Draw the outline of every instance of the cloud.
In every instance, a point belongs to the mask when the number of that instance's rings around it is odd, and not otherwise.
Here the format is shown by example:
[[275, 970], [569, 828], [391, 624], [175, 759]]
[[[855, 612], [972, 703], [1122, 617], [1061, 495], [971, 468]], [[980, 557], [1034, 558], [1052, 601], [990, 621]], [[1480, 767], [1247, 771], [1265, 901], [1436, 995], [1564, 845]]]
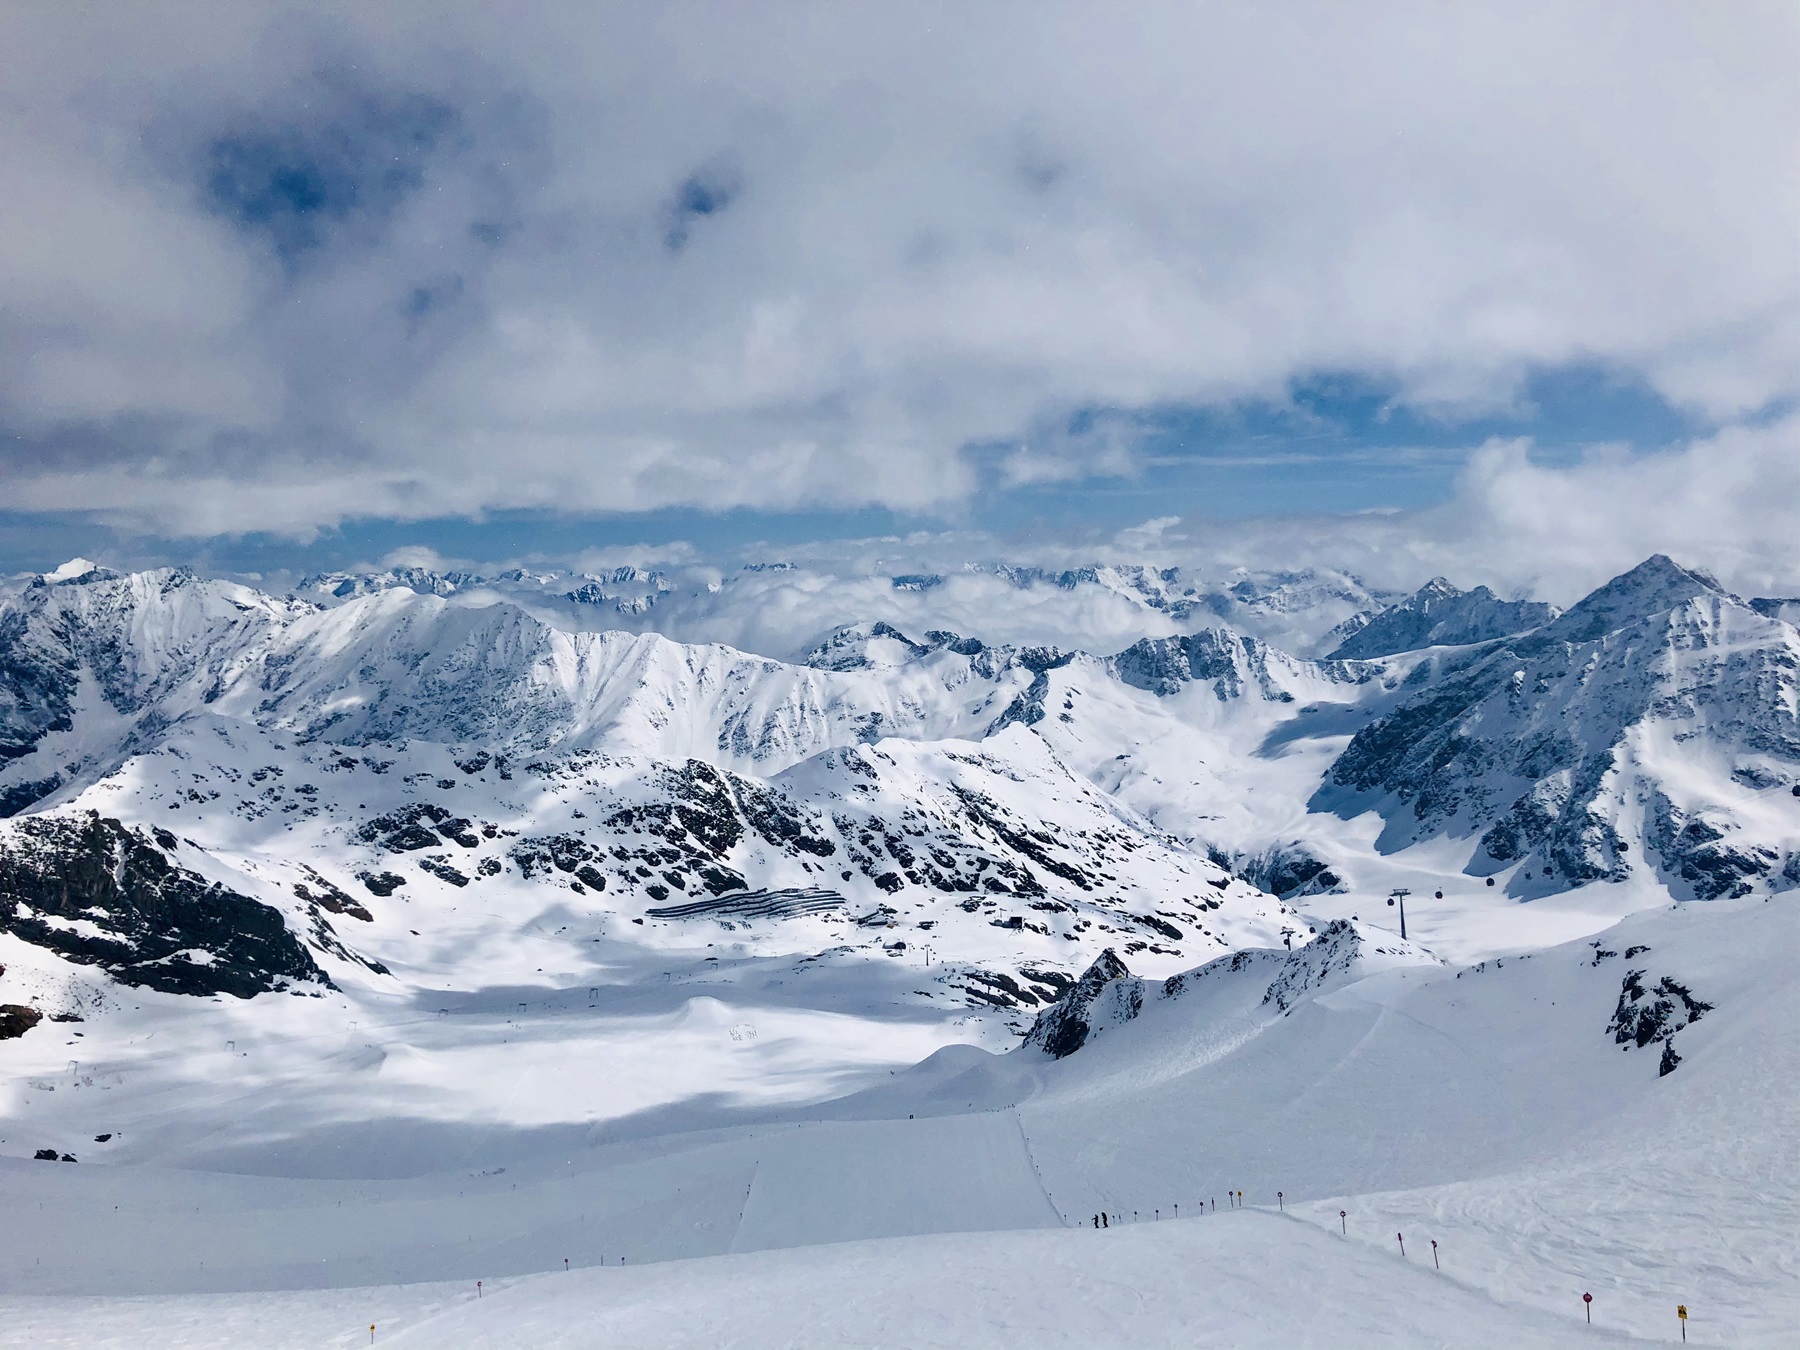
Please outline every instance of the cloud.
[[1451, 501], [1425, 510], [1373, 512], [1339, 516], [1269, 517], [1225, 522], [1159, 518], [1104, 539], [1067, 540], [1059, 553], [1111, 562], [1179, 563], [1216, 574], [1232, 566], [1274, 570], [1309, 566], [1346, 570], [1379, 587], [1408, 591], [1438, 573], [1465, 587], [1483, 583], [1507, 595], [1532, 596], [1566, 604], [1657, 551], [1706, 570], [1743, 595], [1800, 595], [1800, 553], [1792, 529], [1800, 506], [1800, 414], [1763, 425], [1734, 427], [1671, 449], [1648, 453], [1617, 446], [1594, 447], [1571, 463], [1546, 463], [1534, 457], [1529, 439], [1494, 440], [1477, 449], [1460, 475]]
[[[1351, 371], [1448, 418], [1509, 404], [1532, 371], [1572, 363], [1613, 369], [1726, 423], [1800, 395], [1799, 88], [1790, 76], [1800, 23], [1788, 6], [1558, 5], [1173, 6], [1118, 15], [1092, 6], [425, 6], [192, 4], [118, 10], [100, 27], [66, 5], [11, 16], [0, 70], [0, 459], [13, 511], [85, 513], [123, 528], [199, 536], [267, 529], [301, 537], [347, 520], [549, 511], [885, 506], [950, 514], [982, 488], [1138, 472], [1133, 432], [1145, 410], [1275, 397], [1316, 371]], [[1476, 461], [1471, 486], [1518, 528], [1544, 471], [1499, 450]], [[1723, 434], [1693, 453], [1721, 469], [1684, 483], [1717, 510], [1735, 509], [1715, 487], [1760, 464], [1766, 430]], [[1678, 537], [1687, 518], [1649, 501], [1645, 516]], [[1599, 491], [1606, 470], [1589, 466], [1555, 485]]]

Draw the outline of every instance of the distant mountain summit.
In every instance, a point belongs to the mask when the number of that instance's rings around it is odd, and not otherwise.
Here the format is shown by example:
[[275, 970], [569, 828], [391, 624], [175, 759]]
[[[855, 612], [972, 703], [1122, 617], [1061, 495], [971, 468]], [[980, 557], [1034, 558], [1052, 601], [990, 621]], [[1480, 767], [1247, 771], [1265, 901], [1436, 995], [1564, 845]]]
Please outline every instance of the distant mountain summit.
[[1702, 898], [1744, 893], [1771, 876], [1800, 885], [1800, 855], [1793, 854], [1800, 776], [1800, 632], [1726, 592], [1712, 579], [1658, 555], [1601, 587], [1543, 627], [1467, 652], [1436, 658], [1414, 671], [1417, 691], [1358, 733], [1332, 767], [1314, 805], [1349, 813], [1375, 807], [1387, 818], [1383, 849], [1445, 835], [1478, 835], [1469, 870], [1477, 876], [1513, 870], [1521, 896], [1598, 880], [1622, 880], [1639, 867], [1651, 868], [1678, 895]]
[[1461, 646], [1493, 640], [1540, 626], [1556, 618], [1558, 611], [1551, 605], [1533, 601], [1502, 601], [1484, 585], [1465, 592], [1438, 576], [1410, 596], [1372, 616], [1331, 651], [1331, 657], [1342, 659], [1369, 659], [1437, 646]]

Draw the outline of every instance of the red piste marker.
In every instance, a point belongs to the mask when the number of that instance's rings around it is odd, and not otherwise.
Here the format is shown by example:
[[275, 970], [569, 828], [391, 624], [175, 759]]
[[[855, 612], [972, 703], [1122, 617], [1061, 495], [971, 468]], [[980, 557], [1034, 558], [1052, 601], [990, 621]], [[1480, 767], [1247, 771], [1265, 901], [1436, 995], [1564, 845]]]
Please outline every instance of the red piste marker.
[[1280, 1212], [1284, 1212], [1284, 1196], [1282, 1191], [1278, 1191], [1278, 1208]]
[[1591, 1305], [1594, 1297], [1589, 1292], [1585, 1292], [1582, 1296], [1587, 1316], [1587, 1322], [1591, 1325]]
[[1347, 1235], [1347, 1228], [1345, 1224], [1347, 1211], [1340, 1209], [1340, 1223], [1342, 1235]]

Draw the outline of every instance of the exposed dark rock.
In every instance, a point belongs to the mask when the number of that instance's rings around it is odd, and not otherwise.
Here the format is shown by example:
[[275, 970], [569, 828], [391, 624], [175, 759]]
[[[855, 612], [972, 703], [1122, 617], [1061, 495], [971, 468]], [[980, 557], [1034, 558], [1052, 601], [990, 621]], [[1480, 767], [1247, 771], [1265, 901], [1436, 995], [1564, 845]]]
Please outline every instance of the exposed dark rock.
[[[1263, 1002], [1286, 1014], [1298, 1004], [1304, 996], [1322, 989], [1335, 977], [1348, 974], [1361, 954], [1363, 940], [1350, 920], [1336, 920], [1322, 928], [1311, 942], [1284, 957], [1280, 969], [1265, 992]], [[1253, 953], [1238, 952], [1232, 958], [1234, 965], [1238, 957], [1250, 959]]]
[[372, 894], [384, 898], [392, 895], [396, 889], [406, 884], [406, 877], [392, 872], [373, 873], [364, 871], [357, 874], [358, 878]]
[[1090, 1012], [1108, 984], [1113, 981], [1131, 978], [1129, 970], [1113, 949], [1107, 948], [1088, 968], [1050, 1007], [1039, 1013], [1025, 1039], [1025, 1044], [1036, 1046], [1055, 1060], [1076, 1053], [1086, 1042], [1091, 1032]]
[[[1677, 1031], [1698, 1020], [1715, 1006], [1695, 998], [1686, 986], [1665, 974], [1652, 988], [1644, 983], [1645, 970], [1628, 971], [1622, 982], [1621, 990], [1613, 1018], [1606, 1028], [1620, 1046], [1643, 1048], [1658, 1042], [1668, 1042]], [[1665, 1048], [1661, 1073], [1669, 1073], [1680, 1059]]]
[[[415, 851], [441, 846], [440, 836], [422, 822], [429, 821], [434, 825], [450, 819], [451, 813], [441, 806], [427, 802], [412, 803], [366, 822], [357, 832], [357, 837], [365, 843], [373, 843], [391, 852]], [[458, 822], [466, 827], [467, 821]]]
[[[1480, 833], [1481, 841], [1468, 870], [1477, 875], [1525, 862], [1520, 881], [1539, 859], [1545, 875], [1576, 884], [1625, 878], [1629, 848], [1614, 824], [1618, 758], [1632, 728], [1646, 723], [1669, 722], [1678, 741], [1696, 733], [1729, 741], [1759, 762], [1800, 760], [1800, 741], [1789, 709], [1797, 665], [1789, 644], [1714, 582], [1659, 555], [1602, 587], [1555, 620], [1525, 634], [1420, 661], [1407, 681], [1420, 691], [1355, 734], [1313, 802], [1315, 808], [1355, 814], [1374, 805], [1387, 817], [1384, 850], [1444, 834]], [[1646, 841], [1667, 872], [1690, 883], [1697, 898], [1740, 893], [1779, 859], [1684, 832], [1684, 818], [1646, 828]], [[1671, 647], [1685, 653], [1681, 670], [1672, 673], [1666, 661]]]
[[[77, 963], [101, 966], [121, 982], [173, 993], [251, 996], [302, 981], [330, 985], [305, 948], [288, 929], [279, 911], [173, 864], [148, 837], [92, 812], [83, 817], [28, 817], [15, 822], [0, 840], [0, 929]], [[65, 925], [85, 919], [80, 929]]]
[[[1058, 843], [1055, 837], [1014, 817], [986, 794], [959, 787], [952, 789], [973, 822], [989, 831], [1011, 850], [1084, 891], [1093, 890], [1093, 882], [1080, 870], [1051, 851]], [[1043, 886], [1026, 871], [1014, 883], [1015, 892], [1022, 895], [1043, 895]]]
[[470, 884], [470, 878], [444, 859], [432, 857], [427, 857], [420, 860], [419, 865], [422, 870], [456, 887], [465, 887]]
[[1049, 672], [1066, 665], [1073, 659], [1073, 653], [1062, 653], [1053, 648], [1025, 648], [1014, 654], [1013, 659], [1018, 665], [1033, 672], [1033, 680], [1027, 690], [1016, 696], [1005, 710], [988, 727], [987, 734], [992, 735], [1009, 725], [1033, 726], [1046, 716], [1044, 701], [1049, 691]]
[[1048, 1002], [1052, 1002], [1074, 985], [1074, 979], [1063, 971], [1045, 967], [1020, 966], [1019, 971], [1021, 976], [1036, 985], [1048, 987], [1037, 991]]
[[1035, 1006], [1043, 1001], [1036, 993], [1020, 985], [1015, 979], [1005, 974], [970, 968], [964, 975], [973, 987], [964, 986], [964, 991], [980, 1001], [999, 1007]]
[[1690, 886], [1694, 899], [1702, 900], [1749, 895], [1753, 883], [1773, 873], [1780, 856], [1769, 849], [1752, 846], [1735, 846], [1727, 842], [1728, 832], [1736, 828], [1731, 821], [1715, 821], [1680, 810], [1661, 793], [1656, 793], [1646, 828], [1646, 843], [1660, 855], [1666, 868]]
[[479, 847], [480, 840], [474, 832], [468, 819], [457, 817], [439, 822], [436, 827], [439, 834], [466, 849], [474, 849]]
[[1284, 900], [1330, 892], [1342, 887], [1341, 878], [1299, 840], [1275, 845], [1258, 854], [1233, 859], [1214, 852], [1210, 856], [1214, 862], [1254, 886]]
[[1151, 915], [1131, 914], [1125, 916], [1177, 942], [1184, 939], [1183, 931], [1173, 924]]
[[745, 818], [759, 835], [770, 844], [822, 858], [833, 856], [837, 851], [836, 844], [815, 832], [815, 826], [779, 792], [740, 780], [738, 788]]
[[63, 785], [64, 779], [59, 775], [51, 775], [44, 778], [15, 783], [0, 788], [0, 818], [7, 818], [18, 814], [49, 795]]
[[29, 1005], [9, 1004], [0, 1004], [0, 1040], [16, 1038], [22, 1036], [43, 1018], [40, 1010]]
[[305, 902], [316, 905], [333, 913], [349, 916], [365, 922], [372, 922], [373, 916], [367, 908], [354, 898], [308, 868], [308, 873], [312, 881], [312, 886], [302, 883], [294, 885], [295, 895]]
[[547, 874], [553, 870], [572, 875], [597, 890], [605, 889], [606, 877], [594, 864], [604, 859], [603, 853], [580, 836], [573, 834], [554, 835], [522, 838], [512, 847], [511, 855], [526, 878]]

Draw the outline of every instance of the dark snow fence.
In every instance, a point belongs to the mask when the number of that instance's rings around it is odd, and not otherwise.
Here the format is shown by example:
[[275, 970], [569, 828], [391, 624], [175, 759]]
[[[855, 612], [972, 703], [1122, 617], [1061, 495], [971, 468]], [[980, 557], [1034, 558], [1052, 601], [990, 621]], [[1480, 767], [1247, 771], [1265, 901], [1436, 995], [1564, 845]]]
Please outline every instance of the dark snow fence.
[[736, 892], [682, 904], [646, 909], [647, 917], [667, 919], [706, 918], [785, 918], [844, 909], [846, 904], [845, 898], [837, 892], [821, 888], [790, 888]]

